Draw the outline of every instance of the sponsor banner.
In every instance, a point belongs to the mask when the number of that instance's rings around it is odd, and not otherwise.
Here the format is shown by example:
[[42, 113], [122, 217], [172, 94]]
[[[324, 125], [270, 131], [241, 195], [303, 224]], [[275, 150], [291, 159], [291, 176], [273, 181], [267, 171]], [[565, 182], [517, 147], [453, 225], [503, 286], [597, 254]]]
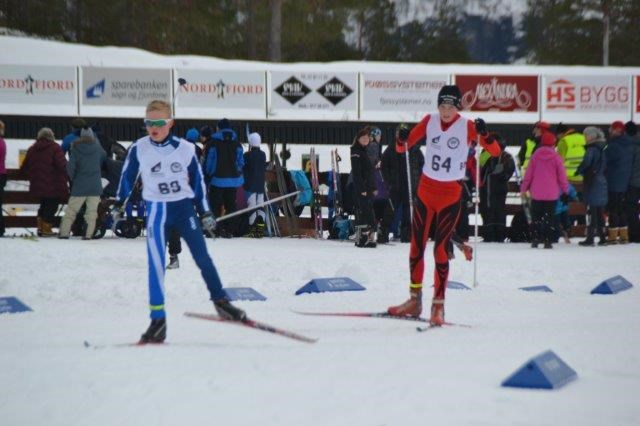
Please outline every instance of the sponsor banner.
[[357, 96], [358, 74], [346, 72], [288, 72], [274, 71], [269, 74], [270, 85], [268, 103], [268, 117], [275, 119], [291, 119], [322, 120], [326, 119], [343, 120], [358, 120]]
[[265, 71], [240, 71], [185, 69], [180, 69], [175, 72], [176, 79], [184, 78], [187, 82], [179, 88], [175, 99], [176, 112], [175, 116], [179, 118], [205, 118], [224, 117], [236, 119], [266, 119], [266, 92]]
[[74, 116], [78, 114], [77, 99], [77, 69], [73, 67], [50, 66], [10, 65], [1, 65], [0, 70], [0, 113], [18, 115], [46, 115], [63, 116], [70, 115]]
[[510, 112], [538, 112], [538, 77], [531, 75], [455, 75], [455, 81], [462, 93], [462, 106], [464, 110], [475, 111]]
[[539, 96], [538, 77], [534, 75], [494, 75], [489, 74], [485, 75], [454, 75], [455, 84], [459, 86], [462, 96], [463, 115], [471, 119], [481, 117], [489, 123], [531, 123], [539, 120]]
[[361, 105], [360, 120], [390, 121], [419, 121], [424, 115], [437, 109], [437, 96], [440, 88], [449, 83], [449, 76], [445, 74], [435, 74], [431, 75], [415, 74], [366, 73], [361, 73]]
[[635, 106], [633, 118], [637, 124], [640, 120], [640, 76], [636, 76], [635, 79]]
[[125, 117], [144, 117], [144, 108], [149, 101], [157, 99], [172, 102], [172, 71], [168, 69], [109, 68], [95, 67], [81, 67], [80, 115], [107, 115]]
[[549, 121], [561, 121], [581, 124], [608, 123], [615, 120], [627, 121], [631, 117], [632, 99], [631, 80], [629, 76], [611, 75], [548, 75], [543, 77], [543, 101], [542, 119]]

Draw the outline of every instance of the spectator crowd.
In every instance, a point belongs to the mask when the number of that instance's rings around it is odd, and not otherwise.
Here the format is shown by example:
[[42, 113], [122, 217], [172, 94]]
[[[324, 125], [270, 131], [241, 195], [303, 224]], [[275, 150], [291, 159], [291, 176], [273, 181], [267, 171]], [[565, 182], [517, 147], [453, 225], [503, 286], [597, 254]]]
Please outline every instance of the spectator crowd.
[[[509, 142], [497, 132], [488, 136], [502, 147], [501, 155], [492, 157], [482, 150], [477, 164], [473, 149], [469, 150], [465, 178], [459, 182], [463, 189], [460, 214], [453, 239], [464, 243], [470, 236], [468, 217], [472, 211], [474, 191], [479, 191], [479, 210], [482, 220], [482, 237], [484, 242], [529, 241], [532, 247], [552, 248], [557, 241], [570, 242], [571, 228], [578, 225], [586, 227], [586, 238], [578, 244], [582, 246], [599, 246], [640, 242], [639, 206], [640, 198], [640, 141], [635, 122], [614, 121], [604, 130], [596, 126], [588, 126], [581, 131], [561, 123], [553, 126], [542, 120], [533, 125], [530, 137], [523, 141], [515, 157], [505, 150]], [[20, 171], [29, 181], [29, 192], [39, 200], [37, 215], [37, 232], [39, 236], [67, 239], [73, 234], [85, 239], [94, 238], [102, 220], [100, 205], [114, 196], [127, 150], [119, 143], [109, 139], [98, 126], [89, 126], [81, 117], [71, 121], [71, 131], [58, 142], [52, 130], [46, 127], [39, 130], [20, 167]], [[346, 211], [355, 215], [356, 231], [355, 244], [359, 247], [372, 247], [392, 241], [409, 242], [411, 238], [411, 211], [424, 161], [420, 146], [414, 146], [406, 156], [395, 149], [399, 133], [408, 127], [402, 124], [397, 127], [393, 140], [385, 142], [379, 127], [367, 126], [356, 133], [351, 149], [351, 172], [342, 192]], [[187, 130], [184, 139], [194, 144], [207, 185], [209, 202], [216, 217], [236, 211], [239, 207], [260, 205], [265, 199], [265, 173], [267, 162], [260, 135], [256, 133], [248, 135], [248, 149], [243, 148], [230, 120], [222, 119], [213, 128], [207, 125]], [[239, 219], [220, 222], [215, 236], [226, 238], [237, 236], [262, 237], [265, 233], [265, 214], [261, 209]], [[4, 123], [0, 122], [0, 208], [7, 180]], [[513, 193], [514, 179], [522, 196], [522, 209], [514, 215], [508, 228], [509, 193]], [[181, 249], [178, 235], [169, 235], [170, 264], [176, 261]], [[66, 203], [58, 233], [53, 230], [60, 207]], [[572, 212], [578, 203], [584, 205], [585, 215]], [[0, 236], [5, 234], [4, 218], [0, 217]]]

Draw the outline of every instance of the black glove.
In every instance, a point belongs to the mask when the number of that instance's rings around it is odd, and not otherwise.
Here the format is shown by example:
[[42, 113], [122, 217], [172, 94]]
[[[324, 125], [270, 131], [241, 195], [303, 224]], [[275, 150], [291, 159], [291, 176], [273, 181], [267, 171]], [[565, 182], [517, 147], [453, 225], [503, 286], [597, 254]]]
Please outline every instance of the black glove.
[[476, 132], [482, 136], [486, 136], [488, 132], [487, 126], [485, 121], [480, 118], [478, 118], [474, 121]]
[[210, 211], [206, 211], [201, 217], [202, 228], [210, 235], [213, 236], [213, 234], [217, 226], [217, 223], [214, 216], [213, 215]]
[[410, 129], [406, 127], [401, 127], [398, 132], [398, 139], [403, 142], [404, 142], [408, 139], [410, 131]]
[[564, 204], [568, 204], [570, 200], [569, 194], [565, 193], [563, 193], [560, 198], [562, 203]]

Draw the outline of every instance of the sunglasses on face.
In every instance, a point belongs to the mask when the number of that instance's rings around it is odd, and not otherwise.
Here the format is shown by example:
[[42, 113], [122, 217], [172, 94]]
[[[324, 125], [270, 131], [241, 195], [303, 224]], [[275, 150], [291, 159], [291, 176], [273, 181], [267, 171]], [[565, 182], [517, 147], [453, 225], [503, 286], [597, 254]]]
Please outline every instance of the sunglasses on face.
[[158, 119], [154, 120], [150, 119], [144, 119], [144, 123], [146, 127], [163, 127], [170, 123], [173, 120], [170, 118], [166, 119]]

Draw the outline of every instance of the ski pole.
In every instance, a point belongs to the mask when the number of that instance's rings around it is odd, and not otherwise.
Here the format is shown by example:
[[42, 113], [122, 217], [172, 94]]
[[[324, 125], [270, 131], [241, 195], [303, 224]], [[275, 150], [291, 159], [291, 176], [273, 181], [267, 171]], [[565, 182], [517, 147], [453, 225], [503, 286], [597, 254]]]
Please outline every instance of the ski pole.
[[413, 209], [414, 209], [412, 192], [411, 177], [410, 163], [408, 142], [405, 141], [406, 147], [405, 154], [405, 158], [407, 177], [407, 184], [409, 201], [410, 217], [409, 215], [411, 225], [413, 218]]
[[480, 134], [477, 137], [477, 143], [474, 149], [475, 159], [476, 163], [475, 178], [475, 185], [474, 208], [475, 209], [474, 216], [474, 249], [475, 255], [473, 259], [474, 263], [473, 268], [473, 286], [476, 287], [478, 286], [477, 275], [477, 261], [478, 257], [477, 244], [479, 236], [478, 218], [479, 212], [479, 195], [480, 173], [480, 150], [478, 149], [480, 145]]
[[220, 222], [231, 218], [251, 211], [256, 210], [273, 203], [279, 201], [289, 198], [296, 195], [300, 193], [300, 191], [295, 191], [290, 193], [283, 195], [253, 206], [244, 208], [220, 217], [216, 218], [216, 222]]

